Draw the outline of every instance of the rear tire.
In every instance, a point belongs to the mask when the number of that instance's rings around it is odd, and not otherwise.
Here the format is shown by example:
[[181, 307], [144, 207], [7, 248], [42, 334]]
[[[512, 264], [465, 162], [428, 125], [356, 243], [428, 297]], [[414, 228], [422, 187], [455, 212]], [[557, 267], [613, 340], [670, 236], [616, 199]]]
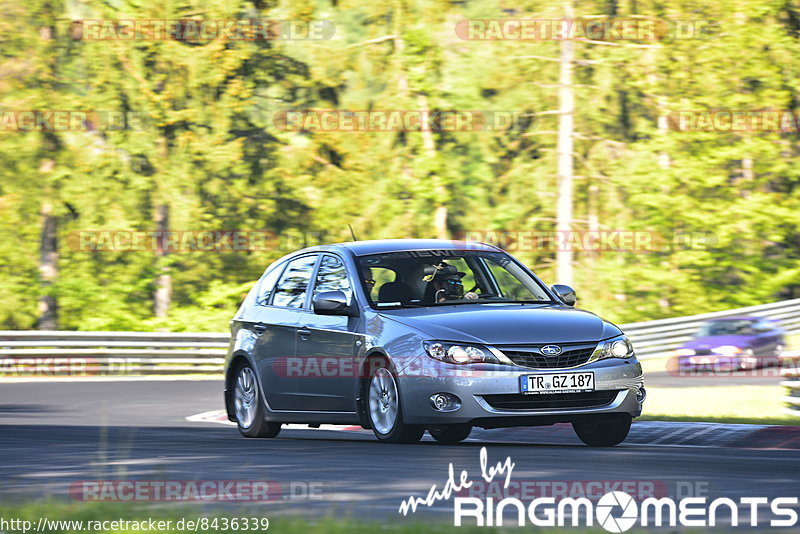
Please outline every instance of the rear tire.
[[431, 436], [438, 442], [444, 444], [454, 444], [462, 441], [468, 437], [472, 430], [472, 426], [467, 424], [449, 424], [429, 427], [428, 430]]
[[739, 364], [739, 370], [751, 370], [755, 369], [759, 367], [759, 360], [755, 356], [754, 351], [748, 347], [744, 352]]
[[264, 420], [265, 410], [260, 394], [255, 372], [249, 363], [243, 363], [237, 368], [234, 378], [234, 387], [233, 396], [234, 412], [238, 428], [242, 435], [249, 438], [274, 438], [280, 433], [281, 423], [268, 422]]
[[577, 420], [572, 423], [573, 429], [582, 442], [588, 446], [597, 447], [607, 447], [616, 445], [625, 440], [629, 432], [632, 421], [632, 417], [628, 414], [624, 413], [615, 413]]
[[403, 422], [403, 410], [396, 378], [396, 374], [384, 359], [368, 367], [372, 369], [366, 391], [367, 412], [373, 432], [379, 441], [389, 443], [414, 443], [419, 441], [424, 433], [424, 427], [420, 425], [409, 425]]

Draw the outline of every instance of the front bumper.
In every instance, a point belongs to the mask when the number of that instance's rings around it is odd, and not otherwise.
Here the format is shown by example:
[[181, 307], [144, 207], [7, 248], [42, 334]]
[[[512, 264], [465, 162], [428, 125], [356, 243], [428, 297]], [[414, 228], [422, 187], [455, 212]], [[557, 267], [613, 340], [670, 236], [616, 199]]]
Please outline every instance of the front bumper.
[[[634, 417], [641, 415], [644, 394], [641, 364], [634, 357], [629, 359], [603, 359], [568, 369], [531, 369], [507, 365], [458, 366], [428, 359], [423, 372], [401, 373], [398, 379], [405, 421], [410, 424], [435, 425], [465, 423], [483, 427], [547, 424], [570, 421], [586, 416], [611, 413], [627, 413]], [[595, 377], [595, 391], [592, 397], [563, 393], [548, 394], [555, 402], [524, 402], [544, 397], [538, 395], [521, 395], [520, 377], [527, 375], [592, 371]], [[461, 401], [459, 409], [445, 412], [437, 411], [431, 404], [430, 397], [438, 392], [457, 396]], [[525, 405], [538, 404], [543, 407], [525, 408], [509, 408], [520, 404]], [[574, 403], [561, 395], [573, 395]]]

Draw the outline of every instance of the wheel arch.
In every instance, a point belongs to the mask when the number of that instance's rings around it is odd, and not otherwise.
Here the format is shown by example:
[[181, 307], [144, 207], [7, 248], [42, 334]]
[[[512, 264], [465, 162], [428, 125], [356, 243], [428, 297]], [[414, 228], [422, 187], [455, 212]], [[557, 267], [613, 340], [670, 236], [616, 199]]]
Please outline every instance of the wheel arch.
[[233, 389], [233, 382], [235, 378], [235, 372], [243, 363], [247, 363], [255, 370], [256, 380], [259, 389], [263, 396], [263, 391], [261, 387], [259, 374], [254, 363], [246, 352], [242, 351], [237, 351], [230, 359], [225, 372], [225, 379], [224, 395], [225, 407], [228, 420], [232, 421], [236, 421], [232, 395]]
[[[356, 401], [357, 413], [361, 426], [366, 429], [371, 429], [371, 423], [367, 411], [367, 391], [372, 370], [370, 366], [370, 362], [380, 358], [391, 366], [392, 370], [396, 372], [396, 368], [390, 356], [382, 349], [378, 347], [372, 347], [360, 362], [358, 376], [359, 378]], [[399, 385], [398, 383], [398, 393], [402, 396]]]

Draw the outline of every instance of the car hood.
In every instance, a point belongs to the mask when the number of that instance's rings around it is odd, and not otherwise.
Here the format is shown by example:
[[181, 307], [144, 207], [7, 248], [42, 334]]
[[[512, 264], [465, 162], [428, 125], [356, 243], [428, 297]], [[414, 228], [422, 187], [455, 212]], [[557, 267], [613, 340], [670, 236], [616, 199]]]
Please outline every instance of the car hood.
[[740, 347], [747, 346], [754, 336], [742, 335], [719, 335], [717, 336], [710, 336], [697, 338], [684, 343], [683, 347], [693, 349], [708, 349], [725, 345], [730, 345]]
[[492, 345], [553, 343], [566, 342], [597, 341], [621, 334], [619, 328], [588, 311], [552, 305], [532, 305], [458, 304], [460, 305], [380, 311], [382, 316], [392, 319], [425, 333], [433, 339], [491, 344]]

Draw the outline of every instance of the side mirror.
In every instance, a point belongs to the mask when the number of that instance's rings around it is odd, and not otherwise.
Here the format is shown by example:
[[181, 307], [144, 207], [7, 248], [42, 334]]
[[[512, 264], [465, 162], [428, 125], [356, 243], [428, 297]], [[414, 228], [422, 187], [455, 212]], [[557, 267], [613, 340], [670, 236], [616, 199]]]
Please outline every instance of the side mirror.
[[569, 306], [574, 306], [577, 300], [575, 290], [571, 287], [566, 285], [560, 284], [556, 284], [551, 287], [552, 291], [556, 294], [563, 303]]
[[348, 303], [348, 299], [344, 292], [339, 290], [321, 292], [314, 296], [312, 302], [313, 310], [315, 314], [324, 315], [336, 315], [355, 316], [354, 311]]

